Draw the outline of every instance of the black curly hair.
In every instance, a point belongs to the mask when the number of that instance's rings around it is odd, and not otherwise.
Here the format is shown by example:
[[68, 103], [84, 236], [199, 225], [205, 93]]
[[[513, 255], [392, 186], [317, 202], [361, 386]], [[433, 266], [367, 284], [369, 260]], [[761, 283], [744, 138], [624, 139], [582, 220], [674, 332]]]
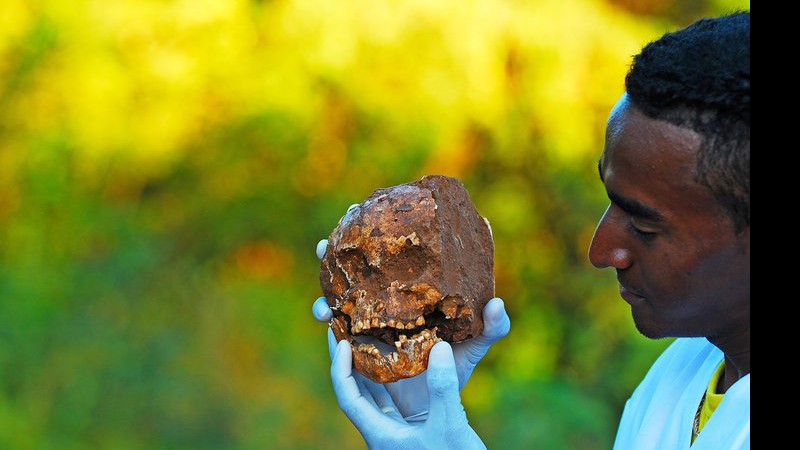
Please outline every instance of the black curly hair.
[[635, 57], [625, 80], [629, 100], [648, 117], [691, 129], [700, 134], [702, 142], [695, 171], [695, 179], [710, 189], [716, 198], [729, 214], [738, 232], [750, 226], [750, 11], [739, 11], [721, 17], [702, 19], [678, 31], [668, 33], [647, 45]]

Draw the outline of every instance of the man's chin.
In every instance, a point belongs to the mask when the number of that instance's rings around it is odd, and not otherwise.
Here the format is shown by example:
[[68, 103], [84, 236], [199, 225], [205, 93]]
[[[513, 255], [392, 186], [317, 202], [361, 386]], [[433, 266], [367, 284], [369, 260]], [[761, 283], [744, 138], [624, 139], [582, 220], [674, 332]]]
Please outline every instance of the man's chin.
[[655, 326], [652, 321], [640, 317], [635, 313], [633, 313], [633, 318], [634, 324], [639, 333], [650, 339], [659, 339], [671, 337], [669, 333], [661, 327]]

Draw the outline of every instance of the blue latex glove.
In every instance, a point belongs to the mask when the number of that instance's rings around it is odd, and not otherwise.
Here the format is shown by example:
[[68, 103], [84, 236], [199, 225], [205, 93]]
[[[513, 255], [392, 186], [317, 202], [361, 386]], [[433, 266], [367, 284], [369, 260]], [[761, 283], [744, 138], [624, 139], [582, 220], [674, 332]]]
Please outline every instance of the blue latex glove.
[[[484, 328], [480, 336], [463, 342], [451, 345], [460, 389], [465, 385], [475, 367], [486, 353], [491, 345], [509, 332], [510, 328], [510, 319], [505, 310], [503, 300], [499, 298], [493, 298], [488, 302], [483, 311]], [[427, 418], [428, 410], [428, 383], [426, 379], [426, 371], [414, 377], [383, 385], [401, 414], [407, 422], [423, 421]], [[324, 297], [319, 297], [312, 306], [312, 311], [315, 318], [322, 322], [329, 322], [332, 317], [332, 313]], [[317, 244], [316, 253], [319, 259], [323, 258], [327, 248], [328, 240], [324, 239]], [[365, 381], [370, 381], [356, 373], [356, 377]]]
[[331, 376], [334, 389], [340, 407], [362, 435], [370, 450], [478, 450], [487, 448], [469, 425], [459, 394], [459, 379], [453, 352], [449, 343], [440, 342], [433, 346], [430, 353], [426, 380], [427, 390], [430, 394], [429, 412], [425, 422], [409, 422], [404, 419], [386, 387], [369, 380], [352, 371], [352, 350], [349, 342], [343, 340], [337, 344], [333, 333], [328, 330], [329, 348], [332, 354]]

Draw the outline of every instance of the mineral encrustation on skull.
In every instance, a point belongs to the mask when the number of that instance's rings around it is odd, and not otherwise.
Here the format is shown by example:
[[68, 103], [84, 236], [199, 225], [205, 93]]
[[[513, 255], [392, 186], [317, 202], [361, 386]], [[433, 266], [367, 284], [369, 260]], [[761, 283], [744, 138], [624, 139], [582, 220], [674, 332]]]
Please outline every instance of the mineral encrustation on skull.
[[354, 364], [357, 370], [374, 381], [382, 383], [415, 376], [426, 368], [430, 349], [440, 340], [456, 343], [479, 335], [483, 329], [482, 308], [494, 296], [493, 241], [489, 222], [479, 214], [463, 184], [456, 178], [430, 174], [415, 182], [376, 190], [362, 203], [350, 209], [330, 235], [326, 252], [321, 263], [320, 283], [328, 303], [334, 314], [331, 327], [337, 340], [346, 339], [352, 343]]

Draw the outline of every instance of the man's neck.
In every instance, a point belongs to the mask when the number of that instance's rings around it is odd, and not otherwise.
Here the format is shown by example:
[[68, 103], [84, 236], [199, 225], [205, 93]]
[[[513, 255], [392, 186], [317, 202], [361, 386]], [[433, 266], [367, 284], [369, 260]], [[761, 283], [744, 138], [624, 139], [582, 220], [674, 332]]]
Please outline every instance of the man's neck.
[[725, 364], [724, 373], [717, 386], [717, 393], [723, 394], [737, 381], [746, 375], [750, 373], [750, 332], [749, 328], [745, 331], [726, 338], [707, 338], [710, 342], [723, 351], [725, 358]]

